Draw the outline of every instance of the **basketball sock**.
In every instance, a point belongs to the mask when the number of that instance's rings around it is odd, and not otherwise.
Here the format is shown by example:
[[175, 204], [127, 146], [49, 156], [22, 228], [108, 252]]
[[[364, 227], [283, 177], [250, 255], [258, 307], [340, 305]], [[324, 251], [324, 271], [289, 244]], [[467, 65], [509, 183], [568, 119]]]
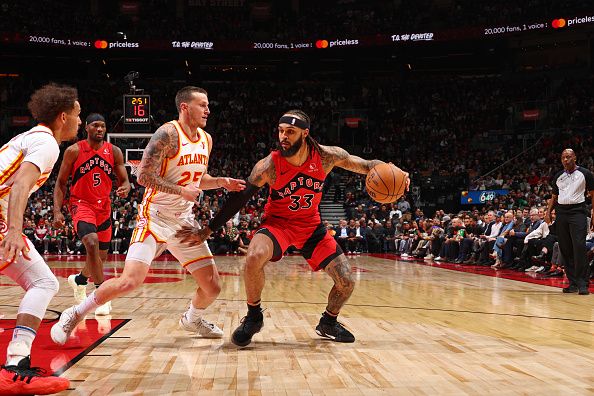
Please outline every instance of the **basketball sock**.
[[260, 303], [261, 303], [261, 300], [259, 300], [252, 304], [249, 303], [247, 304], [248, 308], [248, 316], [255, 317], [260, 316], [262, 315], [262, 311]]
[[193, 306], [192, 302], [191, 301], [189, 308], [186, 312], [185, 314], [187, 319], [191, 322], [195, 322], [201, 319], [204, 311], [204, 309], [197, 308]]
[[101, 305], [97, 303], [95, 296], [95, 292], [90, 293], [85, 300], [75, 307], [75, 311], [78, 315], [82, 316], [86, 315], [92, 311], [96, 310], [96, 309]]
[[25, 357], [30, 356], [31, 346], [37, 332], [31, 328], [25, 326], [17, 325], [14, 330], [12, 340], [9, 345], [7, 352], [7, 361], [6, 365], [17, 365]]
[[322, 319], [327, 322], [332, 323], [337, 321], [337, 318], [338, 314], [336, 314], [332, 313], [327, 310], [326, 311], [322, 313]]
[[81, 273], [79, 273], [79, 274], [75, 276], [75, 283], [78, 285], [87, 285], [88, 283], [88, 277], [85, 276]]

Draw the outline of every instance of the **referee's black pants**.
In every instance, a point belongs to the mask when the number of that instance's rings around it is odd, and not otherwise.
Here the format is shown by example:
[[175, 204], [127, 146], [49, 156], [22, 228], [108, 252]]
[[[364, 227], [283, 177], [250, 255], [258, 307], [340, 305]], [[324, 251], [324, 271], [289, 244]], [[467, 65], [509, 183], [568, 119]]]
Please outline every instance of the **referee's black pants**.
[[564, 258], [566, 275], [571, 285], [587, 287], [589, 282], [589, 268], [586, 256], [586, 239], [588, 227], [587, 220], [587, 211], [585, 206], [581, 205], [556, 205], [556, 222], [557, 236], [560, 250]]

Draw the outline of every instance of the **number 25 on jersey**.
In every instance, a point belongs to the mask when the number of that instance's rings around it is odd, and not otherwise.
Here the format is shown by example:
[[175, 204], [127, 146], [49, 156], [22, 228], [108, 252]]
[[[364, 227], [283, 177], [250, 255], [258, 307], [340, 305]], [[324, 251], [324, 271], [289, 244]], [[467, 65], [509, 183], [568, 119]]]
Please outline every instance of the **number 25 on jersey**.
[[181, 186], [185, 186], [191, 182], [198, 182], [203, 173], [203, 172], [192, 172], [186, 171], [181, 174], [181, 179], [176, 183]]

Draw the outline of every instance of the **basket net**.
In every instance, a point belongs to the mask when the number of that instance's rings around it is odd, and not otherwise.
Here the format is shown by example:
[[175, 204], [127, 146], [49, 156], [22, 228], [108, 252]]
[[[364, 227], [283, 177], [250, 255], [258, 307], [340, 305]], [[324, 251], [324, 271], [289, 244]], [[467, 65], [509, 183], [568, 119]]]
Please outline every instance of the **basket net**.
[[132, 175], [137, 176], [138, 172], [138, 169], [141, 162], [140, 160], [128, 160], [125, 165], [130, 167]]

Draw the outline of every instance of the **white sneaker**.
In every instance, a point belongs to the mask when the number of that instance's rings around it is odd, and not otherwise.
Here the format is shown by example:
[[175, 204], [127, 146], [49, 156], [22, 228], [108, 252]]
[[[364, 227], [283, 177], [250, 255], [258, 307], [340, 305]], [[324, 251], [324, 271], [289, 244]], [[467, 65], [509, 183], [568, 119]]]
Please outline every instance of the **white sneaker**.
[[100, 334], [104, 335], [111, 331], [111, 316], [106, 316], [96, 317], [97, 325], [97, 329]]
[[544, 266], [541, 266], [537, 268], [534, 272], [539, 273], [544, 272], [545, 268]]
[[86, 299], [87, 294], [86, 293], [86, 285], [78, 285], [75, 280], [76, 274], [75, 274], [68, 276], [68, 283], [72, 288], [74, 293], [74, 297], [77, 304], [79, 304]]
[[403, 258], [406, 258], [410, 256], [406, 253], [404, 253], [400, 256]]
[[70, 335], [77, 325], [81, 322], [83, 318], [76, 314], [74, 305], [64, 311], [61, 315], [59, 321], [51, 327], [51, 337], [54, 342], [59, 345], [63, 345], [67, 342]]
[[189, 321], [186, 317], [186, 314], [184, 313], [181, 318], [179, 322], [180, 327], [185, 330], [199, 333], [202, 337], [207, 338], [223, 338], [223, 331], [217, 326], [209, 322], [202, 318], [194, 322]]
[[534, 265], [533, 266], [525, 270], [525, 272], [533, 272], [540, 267], [537, 267], [539, 266]]
[[95, 311], [95, 315], [98, 316], [103, 316], [108, 315], [110, 314], [112, 309], [111, 302], [112, 301], [108, 301], [108, 302], [98, 307]]
[[429, 254], [425, 256], [424, 259], [425, 260], [431, 260], [435, 257], [431, 254]]
[[436, 261], [443, 261], [446, 259], [444, 259], [439, 256], [438, 256], [433, 260]]

